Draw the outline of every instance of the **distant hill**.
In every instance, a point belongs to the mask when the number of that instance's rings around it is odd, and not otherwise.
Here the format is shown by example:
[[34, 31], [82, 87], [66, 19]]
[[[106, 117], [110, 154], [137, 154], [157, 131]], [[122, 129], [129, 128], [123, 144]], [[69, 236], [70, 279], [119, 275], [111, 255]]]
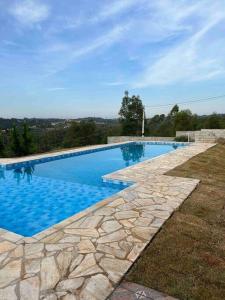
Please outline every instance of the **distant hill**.
[[92, 118], [94, 117], [86, 117], [84, 118], [69, 119], [53, 118], [26, 118], [22, 119], [14, 118], [0, 118], [0, 129], [4, 129], [3, 130], [11, 128], [13, 124], [18, 125], [23, 124], [21, 123], [26, 122], [30, 127], [39, 128], [53, 128], [60, 125], [67, 124], [73, 121], [78, 121], [76, 122], [84, 121], [88, 121], [92, 120], [98, 124], [116, 124], [118, 121], [118, 119], [106, 119], [98, 117]]

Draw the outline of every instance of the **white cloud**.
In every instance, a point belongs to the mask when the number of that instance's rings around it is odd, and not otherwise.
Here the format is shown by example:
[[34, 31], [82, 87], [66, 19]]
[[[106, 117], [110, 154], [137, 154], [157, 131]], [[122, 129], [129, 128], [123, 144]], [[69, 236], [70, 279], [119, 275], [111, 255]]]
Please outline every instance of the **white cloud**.
[[145, 2], [145, 0], [139, 0], [140, 1], [132, 0], [118, 0], [114, 1], [110, 1], [107, 5], [104, 5], [95, 17], [91, 18], [91, 21], [94, 22], [100, 22], [112, 17], [117, 16], [126, 11], [130, 8], [136, 5], [136, 6], [141, 5], [143, 1]]
[[129, 24], [128, 23], [126, 24], [121, 24], [114, 27], [110, 30], [104, 34], [92, 41], [88, 46], [82, 47], [79, 49], [74, 49], [73, 54], [72, 52], [73, 57], [77, 57], [82, 56], [86, 54], [90, 53], [100, 48], [106, 48], [112, 45], [117, 42], [122, 38], [124, 34], [129, 28]]
[[59, 52], [55, 54], [54, 59], [52, 63], [46, 63], [47, 72], [47, 76], [50, 76], [59, 72], [63, 70], [68, 66], [72, 64], [80, 58], [87, 55], [95, 54], [99, 51], [104, 51], [109, 47], [120, 41], [124, 34], [129, 28], [130, 24], [129, 23], [125, 24], [121, 24], [116, 26], [109, 30], [104, 34], [85, 43], [88, 45], [77, 47], [77, 45], [72, 43], [68, 44], [53, 44], [44, 49], [41, 50], [43, 53], [52, 55], [52, 52]]
[[14, 47], [18, 46], [18, 44], [10, 40], [2, 40], [2, 43], [6, 46]]
[[[145, 66], [143, 71], [133, 85], [135, 87], [141, 88], [153, 85], [164, 85], [182, 82], [191, 82], [212, 79], [212, 78], [225, 75], [225, 58], [222, 50], [225, 46], [225, 42], [222, 38], [214, 36], [215, 29], [219, 24], [225, 20], [225, 16], [224, 5], [219, 6], [214, 3], [221, 4], [223, 3], [219, 1], [215, 1], [212, 6], [208, 1], [199, 1], [197, 6], [189, 7], [182, 7], [182, 11], [176, 8], [175, 19], [179, 20], [177, 27], [178, 28], [189, 24], [190, 29], [188, 30], [189, 34], [183, 36], [183, 40], [180, 42], [167, 47], [167, 51], [165, 54], [165, 49], [159, 53], [158, 58], [154, 60], [146, 58], [145, 62]], [[172, 10], [170, 6], [165, 8], [169, 15]], [[187, 14], [191, 18], [186, 22]], [[171, 1], [166, 1], [167, 5]], [[210, 42], [214, 38], [214, 43]], [[162, 15], [166, 12], [164, 11]]]
[[51, 92], [63, 90], [68, 89], [64, 87], [50, 87], [52, 88], [48, 88], [47, 91]]
[[127, 84], [123, 81], [114, 81], [112, 82], [104, 82], [103, 84], [107, 86], [121, 86]]
[[45, 4], [38, 1], [32, 0], [24, 0], [22, 1], [16, 2], [10, 9], [10, 13], [21, 23], [27, 25], [31, 24], [30, 25], [42, 22], [48, 18], [50, 11], [49, 7]]

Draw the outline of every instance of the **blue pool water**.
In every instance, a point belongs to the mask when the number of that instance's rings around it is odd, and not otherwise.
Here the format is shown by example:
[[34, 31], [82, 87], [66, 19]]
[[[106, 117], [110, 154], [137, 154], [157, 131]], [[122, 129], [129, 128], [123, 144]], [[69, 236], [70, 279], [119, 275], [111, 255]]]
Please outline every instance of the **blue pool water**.
[[112, 148], [103, 150], [50, 161], [31, 163], [9, 167], [5, 169], [0, 168], [0, 227], [17, 233], [26, 236], [31, 236], [81, 211], [97, 202], [114, 194], [127, 187], [121, 184], [103, 183], [102, 176], [153, 157], [170, 152], [179, 146], [168, 145], [160, 145], [145, 143], [130, 143]]

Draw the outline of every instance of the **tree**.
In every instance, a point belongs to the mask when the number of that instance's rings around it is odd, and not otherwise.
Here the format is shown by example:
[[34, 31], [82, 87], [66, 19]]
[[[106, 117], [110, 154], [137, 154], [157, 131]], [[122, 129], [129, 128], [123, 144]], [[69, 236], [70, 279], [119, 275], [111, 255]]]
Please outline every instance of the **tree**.
[[0, 157], [4, 157], [5, 153], [5, 147], [3, 141], [2, 133], [0, 131]]
[[176, 105], [174, 105], [169, 114], [169, 115], [173, 117], [176, 116], [176, 115], [179, 111], [179, 107], [176, 103]]
[[28, 155], [33, 153], [34, 151], [34, 146], [32, 134], [31, 135], [30, 129], [27, 124], [28, 123], [24, 123], [23, 126], [22, 141], [23, 155]]
[[91, 145], [96, 143], [96, 133], [97, 135], [96, 129], [96, 125], [94, 121], [90, 120], [88, 121], [81, 121], [79, 125], [80, 125], [79, 131], [77, 133], [77, 138], [79, 142], [79, 145], [83, 146], [87, 145]]
[[98, 134], [97, 128], [95, 122], [91, 121], [93, 120], [87, 120], [89, 121], [73, 122], [72, 122], [69, 128], [65, 137], [64, 144], [65, 147], [72, 147], [89, 145], [97, 143], [101, 138]]
[[122, 103], [121, 108], [119, 112], [120, 118], [120, 122], [122, 126], [122, 134], [127, 135], [139, 135], [141, 134], [142, 122], [144, 106], [143, 107], [142, 101], [139, 96], [132, 95], [134, 96], [130, 97], [129, 96], [128, 91], [125, 91], [125, 95], [122, 100]]
[[72, 122], [66, 133], [64, 140], [64, 147], [69, 147], [67, 148], [72, 147], [79, 146], [79, 144], [77, 140], [77, 134], [79, 130], [79, 123], [74, 121], [75, 122]]
[[209, 129], [219, 129], [221, 128], [221, 124], [219, 116], [215, 113], [214, 113], [208, 117], [206, 123], [206, 128]]
[[18, 156], [24, 155], [23, 154], [23, 148], [20, 135], [18, 131], [16, 126], [14, 124], [12, 129], [11, 136], [11, 140], [10, 147], [13, 155]]
[[177, 113], [176, 114], [174, 122], [176, 132], [177, 131], [181, 131], [192, 130], [192, 114], [190, 110], [183, 110]]

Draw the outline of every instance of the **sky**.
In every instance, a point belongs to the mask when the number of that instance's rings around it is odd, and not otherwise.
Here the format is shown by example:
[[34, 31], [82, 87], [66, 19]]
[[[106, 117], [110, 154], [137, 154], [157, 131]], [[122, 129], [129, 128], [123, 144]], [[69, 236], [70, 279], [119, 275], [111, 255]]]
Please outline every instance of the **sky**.
[[[124, 91], [128, 90], [130, 94], [140, 95], [149, 116], [168, 112], [172, 107], [151, 107], [221, 95], [225, 94], [225, 0], [83, 0], [0, 0], [0, 117], [48, 117], [71, 118], [90, 116], [95, 117], [117, 117]], [[194, 113], [207, 114], [214, 112], [225, 113], [225, 97], [214, 101], [203, 102], [181, 105], [182, 109], [190, 108]]]

